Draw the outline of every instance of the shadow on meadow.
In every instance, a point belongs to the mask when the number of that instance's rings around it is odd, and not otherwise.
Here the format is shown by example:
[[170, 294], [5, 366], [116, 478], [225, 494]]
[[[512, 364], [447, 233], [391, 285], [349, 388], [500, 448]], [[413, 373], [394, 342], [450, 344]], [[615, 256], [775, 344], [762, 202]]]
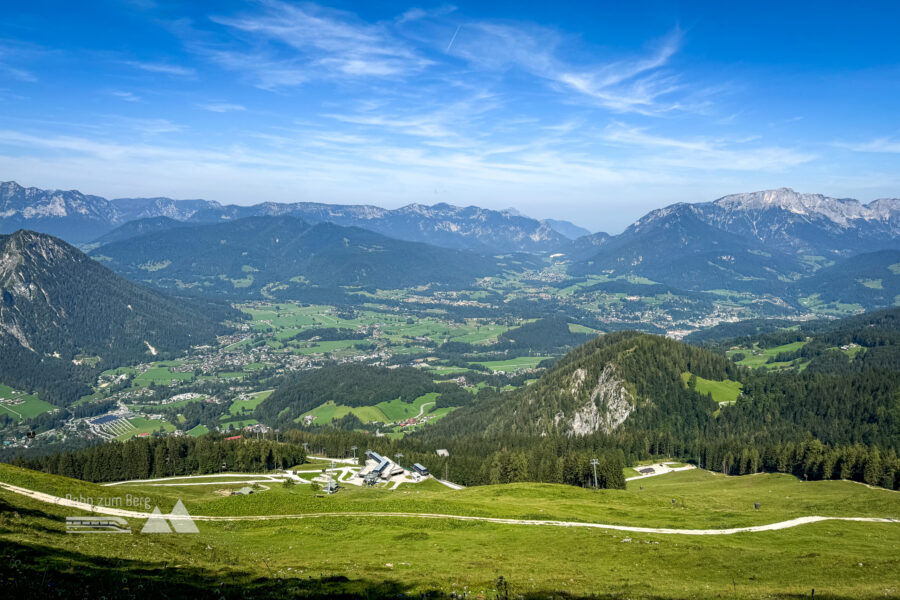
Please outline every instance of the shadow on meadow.
[[[333, 576], [298, 578], [260, 578], [240, 570], [232, 570], [225, 574], [218, 574], [195, 568], [182, 566], [167, 568], [155, 563], [132, 560], [109, 559], [56, 548], [6, 541], [0, 552], [0, 591], [5, 598], [89, 598], [144, 599], [149, 596], [166, 599], [204, 599], [331, 598], [351, 600], [369, 600], [379, 598], [470, 599], [499, 600], [556, 598], [570, 600], [637, 598], [660, 600], [671, 596], [649, 595], [631, 590], [611, 594], [577, 595], [548, 590], [517, 591], [514, 584], [499, 578], [495, 583], [495, 589], [484, 595], [451, 593], [435, 590], [413, 590], [409, 585], [389, 580], [380, 581]], [[810, 595], [776, 595], [766, 597], [788, 599], [810, 598]], [[816, 599], [845, 600], [837, 595], [815, 594]]]

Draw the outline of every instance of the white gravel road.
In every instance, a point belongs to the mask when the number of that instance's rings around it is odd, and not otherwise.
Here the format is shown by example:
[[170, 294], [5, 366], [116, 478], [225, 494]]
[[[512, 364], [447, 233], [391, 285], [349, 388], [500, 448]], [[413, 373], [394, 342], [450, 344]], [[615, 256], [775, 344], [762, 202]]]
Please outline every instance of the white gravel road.
[[[753, 533], [786, 529], [806, 524], [827, 521], [845, 521], [879, 523], [900, 523], [898, 519], [866, 517], [836, 517], [814, 516], [801, 517], [776, 523], [756, 526], [721, 529], [682, 529], [643, 527], [567, 521], [512, 519], [429, 513], [373, 512], [326, 512], [288, 515], [230, 516], [214, 516], [190, 515], [194, 521], [253, 521], [342, 517], [401, 518], [449, 519], [463, 521], [476, 521], [500, 524], [584, 528], [624, 531], [634, 533], [685, 535], [728, 535], [740, 533]], [[79, 501], [66, 499], [1, 482], [0, 488], [43, 502], [73, 508], [98, 514], [141, 519], [148, 518], [151, 513], [104, 507], [97, 507]]]

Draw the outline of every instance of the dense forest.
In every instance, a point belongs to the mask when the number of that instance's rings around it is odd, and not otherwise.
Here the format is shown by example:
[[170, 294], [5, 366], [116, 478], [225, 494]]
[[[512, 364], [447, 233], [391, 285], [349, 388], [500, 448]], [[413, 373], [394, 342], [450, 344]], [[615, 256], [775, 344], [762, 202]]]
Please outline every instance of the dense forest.
[[137, 438], [127, 442], [111, 442], [75, 451], [37, 457], [15, 459], [14, 464], [29, 468], [94, 482], [102, 482], [236, 471], [245, 472], [260, 472], [276, 469], [286, 469], [303, 463], [307, 457], [302, 444], [250, 439], [228, 440], [216, 435], [196, 437]]

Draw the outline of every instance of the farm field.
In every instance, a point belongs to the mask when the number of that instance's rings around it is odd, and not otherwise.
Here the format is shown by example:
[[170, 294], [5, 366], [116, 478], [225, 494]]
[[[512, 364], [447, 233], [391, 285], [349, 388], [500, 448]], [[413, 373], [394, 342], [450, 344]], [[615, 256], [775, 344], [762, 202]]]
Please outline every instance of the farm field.
[[336, 405], [332, 402], [328, 402], [305, 413], [297, 419], [298, 423], [307, 415], [315, 416], [317, 424], [328, 423], [335, 419], [339, 419], [351, 413], [356, 415], [363, 423], [374, 422], [389, 423], [417, 416], [424, 404], [425, 408], [424, 414], [428, 413], [429, 405], [433, 404], [438, 395], [437, 393], [429, 393], [417, 398], [411, 403], [402, 402], [399, 398], [388, 402], [381, 402], [372, 406], [351, 407], [342, 405]]
[[168, 368], [177, 364], [174, 362], [159, 362], [154, 364], [151, 368], [135, 377], [132, 384], [135, 387], [145, 387], [149, 386], [151, 382], [157, 385], [168, 385], [175, 381], [191, 381], [195, 375], [191, 372], [171, 372]]
[[[88, 575], [94, 590], [166, 584], [167, 591], [216, 589], [265, 596], [291, 597], [341, 594], [348, 598], [469, 592], [473, 596], [495, 597], [500, 576], [510, 597], [582, 596], [593, 595], [638, 598], [681, 598], [714, 597], [740, 598], [809, 597], [860, 598], [896, 596], [900, 556], [884, 549], [900, 546], [900, 523], [820, 522], [777, 531], [716, 536], [696, 536], [395, 517], [334, 516], [311, 519], [218, 522], [198, 521], [199, 534], [159, 536], [138, 533], [143, 521], [128, 518], [133, 534], [114, 536], [66, 536], [63, 519], [79, 511], [37, 501], [0, 489], [0, 503], [19, 512], [17, 520], [2, 516], [3, 581], [28, 580], [32, 587], [46, 570], [55, 588], [77, 597]], [[451, 490], [442, 487], [406, 485], [397, 490], [344, 488], [335, 495], [318, 497], [308, 486], [278, 487], [249, 496], [221, 497], [212, 485], [188, 489], [130, 485], [104, 487], [1, 465], [0, 481], [62, 496], [145, 496], [167, 513], [180, 497], [193, 515], [240, 515], [354, 511], [427, 512], [535, 519], [565, 519], [647, 526], [714, 527], [774, 522], [802, 515], [900, 516], [900, 494], [840, 481], [806, 483], [785, 475], [727, 477], [700, 471], [680, 472], [646, 479], [623, 490], [594, 491], [555, 485], [519, 484]], [[761, 498], [762, 508], [756, 512], [751, 504]], [[66, 569], [74, 559], [80, 568]]]
[[232, 415], [238, 415], [244, 412], [250, 413], [255, 409], [257, 405], [270, 396], [273, 390], [265, 390], [251, 394], [247, 400], [235, 400], [229, 408], [229, 413]]
[[769, 359], [774, 357], [778, 354], [784, 352], [793, 352], [803, 347], [808, 342], [798, 341], [771, 348], [761, 349], [756, 346], [748, 349], [731, 350], [727, 352], [729, 356], [737, 353], [745, 354], [745, 358], [737, 363], [750, 368], [759, 368], [776, 369], [785, 367], [790, 365], [790, 363], [768, 363]]
[[200, 436], [209, 433], [209, 429], [204, 425], [198, 425], [193, 428], [187, 431], [186, 434], [192, 436]]
[[0, 414], [6, 414], [10, 417], [18, 421], [32, 418], [55, 409], [54, 406], [32, 394], [28, 394], [20, 390], [16, 390], [6, 385], [0, 384]]
[[[477, 319], [468, 319], [463, 323], [448, 323], [436, 318], [422, 317], [411, 320], [405, 317], [373, 310], [357, 310], [352, 318], [341, 317], [333, 307], [322, 305], [301, 306], [292, 304], [260, 305], [241, 306], [241, 309], [253, 318], [252, 328], [257, 331], [275, 331], [274, 340], [269, 341], [270, 347], [281, 348], [283, 342], [303, 331], [312, 328], [338, 328], [351, 331], [368, 327], [378, 327], [381, 339], [393, 345], [400, 345], [413, 340], [427, 340], [438, 344], [449, 341], [477, 344], [487, 344], [512, 327]], [[319, 340], [314, 342], [299, 341], [290, 343], [292, 351], [303, 354], [328, 353], [347, 349], [359, 344], [362, 340]]]
[[476, 362], [473, 364], [478, 364], [488, 368], [494, 371], [502, 371], [507, 372], [536, 367], [542, 361], [552, 357], [546, 356], [527, 356], [499, 361], [490, 361]]

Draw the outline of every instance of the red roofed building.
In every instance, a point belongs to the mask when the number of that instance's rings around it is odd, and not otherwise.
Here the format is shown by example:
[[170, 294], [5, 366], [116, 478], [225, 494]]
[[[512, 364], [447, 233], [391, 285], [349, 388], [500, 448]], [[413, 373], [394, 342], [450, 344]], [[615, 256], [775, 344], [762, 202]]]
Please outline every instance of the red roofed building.
[[225, 438], [226, 442], [228, 440], [234, 440], [241, 439], [242, 437], [242, 435], [238, 435], [234, 436]]

